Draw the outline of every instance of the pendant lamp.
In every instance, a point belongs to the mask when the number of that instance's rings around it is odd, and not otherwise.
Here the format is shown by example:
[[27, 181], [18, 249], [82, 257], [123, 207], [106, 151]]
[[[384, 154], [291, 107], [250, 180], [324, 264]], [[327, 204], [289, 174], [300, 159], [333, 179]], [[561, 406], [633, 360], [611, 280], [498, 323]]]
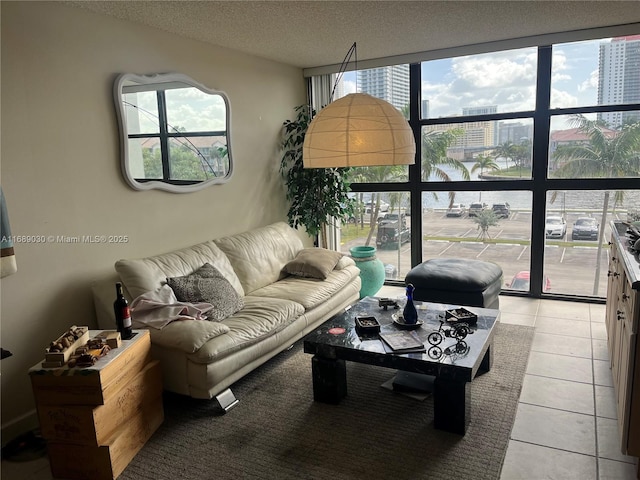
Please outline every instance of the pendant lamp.
[[[361, 167], [391, 165], [409, 165], [415, 163], [415, 140], [409, 123], [397, 108], [383, 100], [364, 93], [353, 93], [334, 101], [322, 109], [312, 120], [305, 135], [303, 146], [303, 164], [305, 168]], [[350, 52], [356, 49], [354, 44]]]

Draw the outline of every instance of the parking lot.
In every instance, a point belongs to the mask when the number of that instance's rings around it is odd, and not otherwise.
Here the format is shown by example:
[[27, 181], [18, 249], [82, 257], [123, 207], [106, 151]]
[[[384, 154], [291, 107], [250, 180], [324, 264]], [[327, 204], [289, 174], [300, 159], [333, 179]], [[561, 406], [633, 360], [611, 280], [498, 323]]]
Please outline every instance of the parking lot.
[[[503, 268], [505, 283], [509, 283], [516, 273], [530, 270], [531, 213], [526, 211], [512, 211], [509, 218], [499, 220], [498, 225], [489, 229], [490, 241], [484, 242], [480, 241], [478, 226], [466, 213], [460, 217], [447, 217], [445, 210], [430, 210], [423, 213], [423, 258], [452, 257], [475, 259], [494, 262]], [[546, 240], [544, 266], [544, 274], [549, 280], [551, 293], [591, 296], [594, 292], [597, 252], [598, 241], [571, 241], [572, 224], [578, 217], [589, 216], [588, 212], [574, 211], [565, 213], [567, 224], [567, 233], [565, 239]], [[400, 249], [378, 249], [377, 255], [386, 265], [394, 265], [398, 279], [403, 279], [410, 268], [410, 243], [404, 243]], [[610, 238], [609, 215], [605, 228], [605, 238], [601, 255], [598, 289], [594, 296], [606, 297], [608, 256], [609, 251], [607, 242]], [[363, 237], [342, 246], [346, 253], [351, 246], [364, 244], [368, 230], [365, 225]]]

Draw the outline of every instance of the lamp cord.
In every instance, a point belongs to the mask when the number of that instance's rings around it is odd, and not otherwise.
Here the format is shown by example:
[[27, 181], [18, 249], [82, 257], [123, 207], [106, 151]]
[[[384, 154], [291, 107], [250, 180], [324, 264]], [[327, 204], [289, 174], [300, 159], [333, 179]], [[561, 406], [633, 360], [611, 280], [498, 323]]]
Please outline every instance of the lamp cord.
[[[355, 54], [355, 71], [357, 72], [357, 46], [355, 41], [348, 51], [340, 66], [340, 68], [335, 81], [330, 97], [330, 102], [333, 101], [334, 94], [338, 84], [342, 78], [343, 75], [351, 58], [351, 56]], [[356, 83], [357, 81], [357, 74], [356, 75]]]

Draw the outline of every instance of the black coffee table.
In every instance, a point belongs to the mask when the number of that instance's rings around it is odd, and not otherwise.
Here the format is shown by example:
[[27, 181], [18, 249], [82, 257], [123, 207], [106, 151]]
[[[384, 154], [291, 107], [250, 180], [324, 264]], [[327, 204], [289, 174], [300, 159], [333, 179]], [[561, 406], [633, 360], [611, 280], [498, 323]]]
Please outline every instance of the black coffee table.
[[[331, 318], [304, 338], [304, 352], [313, 354], [312, 365], [314, 399], [320, 402], [337, 404], [347, 394], [346, 371], [345, 361], [381, 366], [408, 372], [434, 376], [434, 424], [436, 428], [464, 435], [470, 419], [470, 383], [477, 375], [490, 370], [492, 362], [492, 345], [495, 325], [501, 313], [497, 310], [472, 307], [464, 307], [478, 316], [477, 324], [471, 327], [472, 332], [464, 338], [469, 350], [465, 353], [451, 355], [443, 354], [438, 358], [433, 358], [434, 350], [429, 354], [431, 345], [428, 341], [429, 334], [439, 330], [445, 311], [460, 306], [421, 302], [416, 302], [419, 319], [425, 323], [415, 331], [428, 349], [426, 353], [391, 354], [376, 334], [360, 334], [355, 327], [355, 316], [374, 316], [381, 325], [381, 331], [397, 331], [398, 327], [394, 324], [392, 314], [402, 313], [403, 303], [400, 299], [400, 309], [390, 307], [386, 310], [378, 306], [378, 298], [366, 297], [345, 311]], [[443, 351], [448, 347], [456, 344], [455, 338], [445, 338], [438, 346]]]

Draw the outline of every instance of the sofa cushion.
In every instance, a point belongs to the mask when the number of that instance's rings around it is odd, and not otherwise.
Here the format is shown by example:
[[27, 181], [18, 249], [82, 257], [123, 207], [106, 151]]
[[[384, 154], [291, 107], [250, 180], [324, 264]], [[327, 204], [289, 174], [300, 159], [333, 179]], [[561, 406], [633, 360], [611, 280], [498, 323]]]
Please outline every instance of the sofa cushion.
[[215, 244], [225, 253], [241, 284], [246, 296], [257, 289], [270, 284], [284, 277], [282, 270], [285, 264], [294, 259], [299, 250], [303, 248], [302, 242], [295, 230], [283, 221], [263, 227], [257, 228], [251, 231], [214, 240]]
[[220, 272], [211, 265], [207, 263], [190, 275], [178, 277], [167, 278], [167, 282], [175, 294], [178, 301], [192, 303], [207, 302], [215, 307], [207, 313], [208, 319], [220, 321], [239, 311], [244, 305], [243, 299], [238, 294], [231, 284], [224, 278]]
[[[254, 344], [268, 337], [275, 335], [303, 315], [305, 311], [303, 306], [293, 301], [275, 298], [265, 298], [250, 296], [245, 296], [245, 308], [219, 323], [228, 327], [230, 332], [211, 339], [189, 357], [193, 361], [197, 363], [208, 363]], [[301, 328], [305, 325], [303, 321]]]
[[231, 330], [228, 326], [221, 322], [212, 322], [200, 320], [178, 320], [167, 324], [163, 329], [150, 328], [151, 340], [153, 345], [164, 347], [181, 351], [190, 354], [196, 352], [205, 344], [212, 339], [226, 334]]
[[145, 293], [159, 289], [165, 283], [167, 278], [189, 275], [207, 262], [215, 267], [231, 284], [240, 296], [244, 296], [244, 290], [229, 261], [225, 255], [213, 241], [208, 241], [196, 245], [164, 254], [138, 259], [124, 259], [116, 262], [115, 268], [126, 288], [134, 299]]
[[355, 265], [351, 265], [339, 270], [335, 270], [331, 271], [325, 280], [292, 276], [289, 276], [279, 281], [264, 287], [253, 292], [252, 295], [263, 297], [287, 299], [303, 305], [306, 311], [308, 311], [322, 304], [332, 297], [359, 276], [360, 271]]
[[326, 279], [329, 274], [334, 268], [343, 255], [342, 253], [322, 248], [307, 248], [299, 251], [295, 258], [286, 264], [283, 269], [287, 274], [303, 277], [308, 277], [322, 279]]

